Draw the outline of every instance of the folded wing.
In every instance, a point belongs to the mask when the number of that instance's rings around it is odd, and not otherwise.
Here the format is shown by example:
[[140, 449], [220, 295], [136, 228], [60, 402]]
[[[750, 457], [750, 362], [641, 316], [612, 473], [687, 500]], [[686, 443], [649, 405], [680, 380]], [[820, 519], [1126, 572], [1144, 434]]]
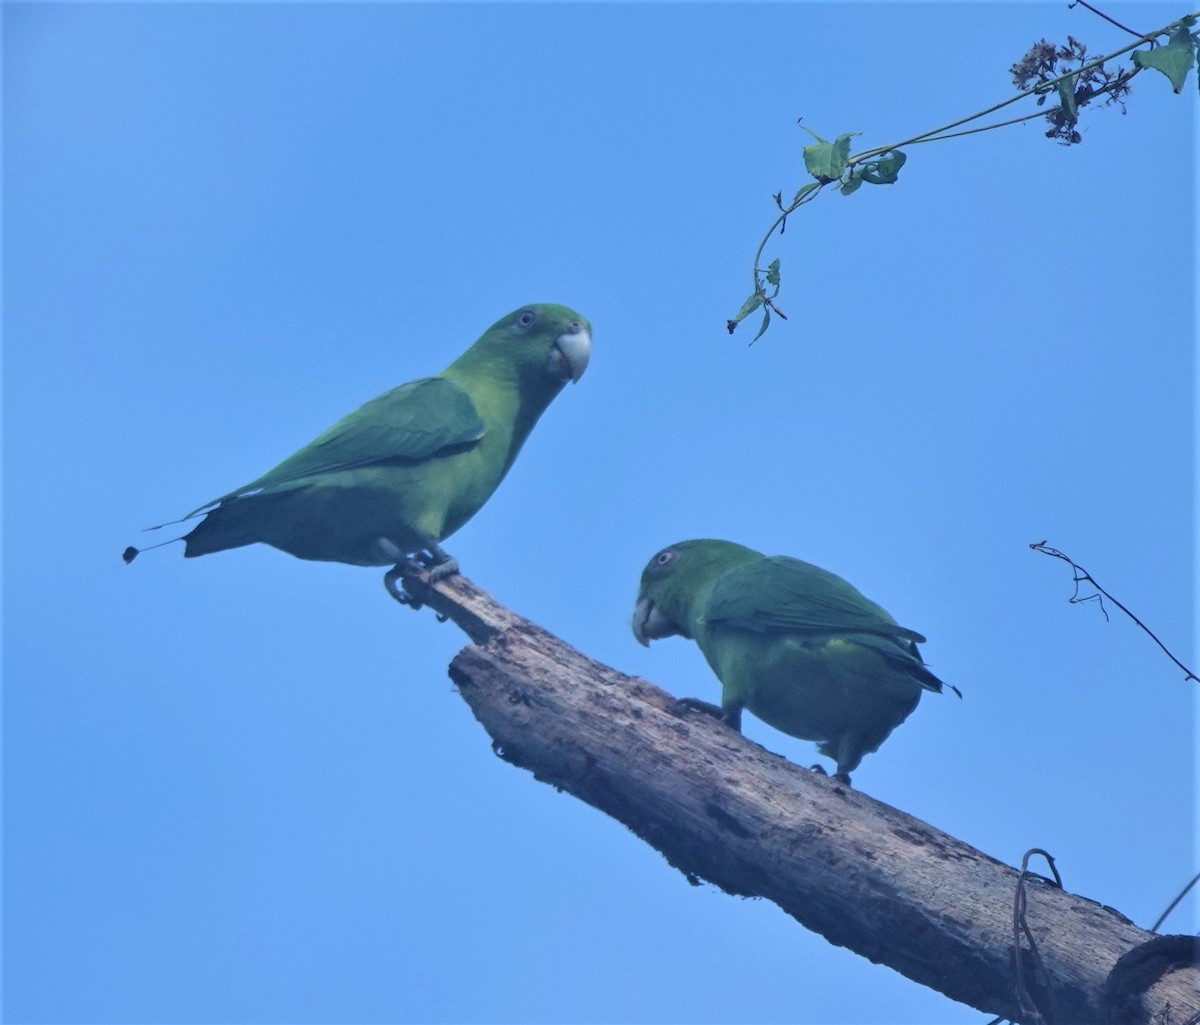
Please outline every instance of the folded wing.
[[343, 418], [307, 445], [252, 482], [207, 503], [187, 515], [189, 519], [214, 505], [253, 494], [275, 492], [303, 485], [324, 474], [366, 466], [420, 461], [479, 441], [486, 428], [469, 394], [460, 386], [444, 378], [433, 377], [409, 382], [378, 396]]

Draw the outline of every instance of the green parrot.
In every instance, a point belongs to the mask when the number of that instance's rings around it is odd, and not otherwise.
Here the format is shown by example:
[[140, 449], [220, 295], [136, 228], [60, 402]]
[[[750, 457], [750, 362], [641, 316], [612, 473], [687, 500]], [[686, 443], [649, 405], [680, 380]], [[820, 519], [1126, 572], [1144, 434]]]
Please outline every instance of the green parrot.
[[686, 698], [683, 704], [703, 709], [740, 731], [743, 707], [770, 725], [797, 738], [819, 741], [819, 752], [836, 761], [836, 778], [846, 783], [865, 755], [875, 750], [915, 708], [923, 690], [942, 691], [944, 684], [927, 669], [916, 646], [926, 638], [904, 627], [842, 578], [807, 562], [784, 556], [768, 557], [738, 543], [709, 539], [679, 542], [658, 552], [643, 570], [632, 626], [636, 639], [645, 646], [653, 639], [676, 635], [695, 640], [723, 686], [721, 707]]
[[[571, 309], [554, 303], [524, 306], [498, 321], [441, 374], [405, 383], [365, 403], [264, 475], [192, 511], [180, 523], [204, 513], [204, 519], [183, 537], [186, 558], [260, 542], [302, 558], [371, 566], [393, 565], [384, 582], [393, 597], [408, 602], [395, 583], [407, 566], [423, 565], [435, 580], [457, 572], [458, 563], [439, 546], [481, 508], [507, 473], [535, 423], [567, 381], [578, 381], [588, 365], [591, 343], [589, 322]], [[131, 546], [122, 555], [128, 564], [140, 551]]]

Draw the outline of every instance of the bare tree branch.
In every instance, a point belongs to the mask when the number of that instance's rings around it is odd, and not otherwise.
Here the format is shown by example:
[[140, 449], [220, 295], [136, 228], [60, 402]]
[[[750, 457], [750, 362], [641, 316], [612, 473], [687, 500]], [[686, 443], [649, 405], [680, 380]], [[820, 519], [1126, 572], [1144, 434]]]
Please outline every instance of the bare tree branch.
[[[710, 717], [681, 710], [671, 696], [645, 680], [628, 676], [593, 660], [499, 604], [469, 581], [456, 575], [431, 587], [421, 578], [405, 578], [406, 591], [462, 627], [474, 641], [451, 662], [450, 675], [502, 758], [616, 818], [660, 852], [694, 884], [704, 879], [732, 894], [764, 897], [825, 938], [975, 1008], [1019, 1022], [1041, 1020], [1023, 1011], [1014, 981], [1013, 906], [1019, 872], [913, 817], [768, 752]], [[1105, 983], [1118, 959], [1156, 938], [1113, 910], [1027, 872], [1024, 877], [1023, 930], [1040, 952], [1036, 967], [1027, 945], [1020, 951], [1027, 996], [1043, 1011], [1055, 1010], [1052, 1025], [1105, 1022]], [[1180, 966], [1175, 948], [1161, 979], [1141, 965], [1137, 992], [1120, 991], [1123, 1025], [1154, 1021], [1182, 1022], [1200, 1010], [1200, 971]], [[1140, 1017], [1129, 1017], [1129, 1006], [1141, 1007]]]
[[[1185, 673], [1186, 680], [1200, 682], [1200, 678], [1187, 666], [1180, 661], [1146, 625], [1123, 604], [1097, 583], [1094, 577], [1064, 553], [1050, 546], [1044, 541], [1029, 544], [1030, 548], [1066, 562], [1072, 567], [1074, 574], [1075, 593], [1069, 601], [1073, 604], [1078, 604], [1095, 599], [1099, 600], [1101, 609], [1108, 620], [1107, 610], [1104, 609], [1103, 599], [1107, 598], [1115, 605], [1154, 641], [1159, 648]], [[1098, 594], [1079, 597], [1079, 583], [1089, 583]]]

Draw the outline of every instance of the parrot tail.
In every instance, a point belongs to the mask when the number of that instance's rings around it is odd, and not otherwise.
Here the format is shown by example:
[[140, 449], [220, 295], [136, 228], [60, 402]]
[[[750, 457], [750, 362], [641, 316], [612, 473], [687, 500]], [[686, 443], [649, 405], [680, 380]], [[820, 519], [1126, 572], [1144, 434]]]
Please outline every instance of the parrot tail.
[[209, 512], [201, 522], [183, 538], [186, 544], [185, 557], [190, 558], [251, 544], [262, 540], [254, 520], [242, 514], [242, 510], [230, 511], [237, 503], [232, 503], [228, 506], [222, 505]]

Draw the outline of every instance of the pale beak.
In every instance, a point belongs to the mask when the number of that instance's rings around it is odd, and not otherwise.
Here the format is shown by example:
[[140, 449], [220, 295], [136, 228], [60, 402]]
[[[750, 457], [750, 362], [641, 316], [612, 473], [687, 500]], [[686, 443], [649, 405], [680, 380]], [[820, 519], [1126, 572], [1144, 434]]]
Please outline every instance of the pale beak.
[[640, 644], [648, 646], [650, 640], [679, 634], [680, 630], [676, 624], [661, 613], [649, 598], [640, 595], [636, 605], [631, 626], [635, 637]]
[[574, 383], [581, 378], [588, 365], [590, 357], [591, 339], [588, 330], [580, 326], [575, 331], [562, 334], [555, 340], [553, 357], [564, 379], [569, 378]]

